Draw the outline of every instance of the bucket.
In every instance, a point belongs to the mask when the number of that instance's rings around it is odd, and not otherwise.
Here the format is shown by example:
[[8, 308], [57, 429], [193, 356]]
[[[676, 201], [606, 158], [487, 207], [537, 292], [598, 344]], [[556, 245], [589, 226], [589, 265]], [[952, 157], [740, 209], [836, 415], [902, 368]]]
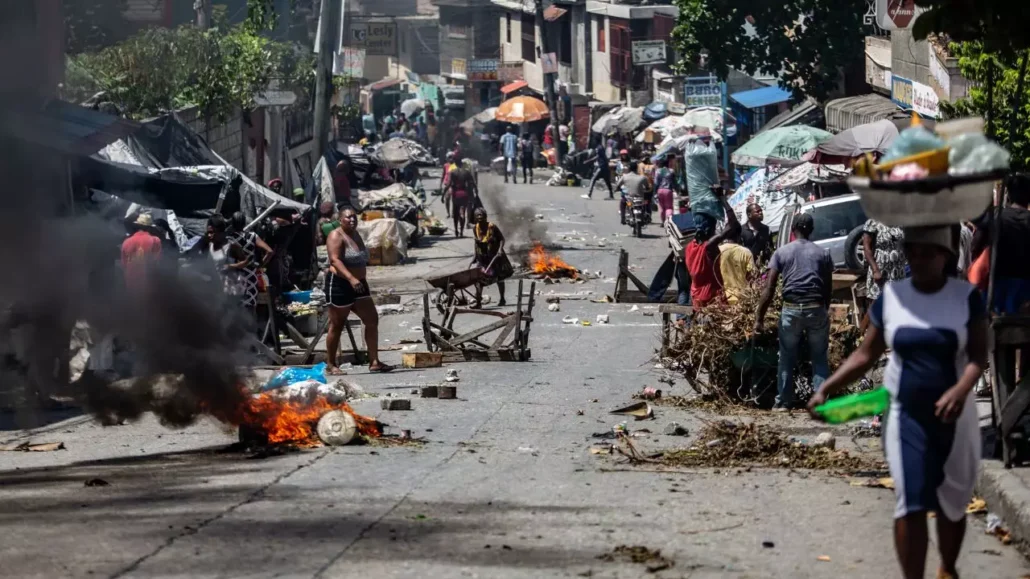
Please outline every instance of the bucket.
[[317, 434], [321, 441], [330, 446], [341, 446], [350, 443], [354, 438], [357, 432], [357, 427], [356, 422], [353, 416], [346, 412], [341, 410], [332, 410], [323, 415], [319, 420], [317, 427]]

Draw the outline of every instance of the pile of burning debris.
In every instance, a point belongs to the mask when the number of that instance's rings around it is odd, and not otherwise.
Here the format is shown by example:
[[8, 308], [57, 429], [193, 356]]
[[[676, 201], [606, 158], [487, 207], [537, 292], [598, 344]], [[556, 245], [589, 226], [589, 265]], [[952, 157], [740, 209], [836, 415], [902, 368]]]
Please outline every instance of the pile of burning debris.
[[542, 244], [537, 243], [528, 253], [525, 265], [536, 279], [550, 280], [567, 279], [580, 280], [580, 271], [566, 262], [557, 255], [547, 251]]

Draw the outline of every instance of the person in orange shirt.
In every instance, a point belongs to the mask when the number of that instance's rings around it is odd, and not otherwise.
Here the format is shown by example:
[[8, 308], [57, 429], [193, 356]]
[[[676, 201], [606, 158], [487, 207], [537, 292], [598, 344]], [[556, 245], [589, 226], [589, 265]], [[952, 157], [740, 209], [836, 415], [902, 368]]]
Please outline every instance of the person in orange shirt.
[[153, 233], [155, 229], [152, 216], [148, 213], [141, 213], [133, 224], [136, 230], [134, 234], [126, 239], [121, 245], [121, 260], [126, 286], [132, 292], [137, 292], [145, 290], [148, 279], [153, 273], [154, 264], [160, 259], [162, 248], [161, 239]]

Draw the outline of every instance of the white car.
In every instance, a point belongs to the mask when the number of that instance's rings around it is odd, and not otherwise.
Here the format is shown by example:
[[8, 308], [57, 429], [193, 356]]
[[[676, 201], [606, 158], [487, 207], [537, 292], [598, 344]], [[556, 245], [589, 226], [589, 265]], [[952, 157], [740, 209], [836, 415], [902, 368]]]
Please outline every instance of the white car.
[[863, 229], [867, 218], [861, 206], [858, 194], [849, 194], [840, 196], [830, 197], [788, 208], [785, 212], [779, 231], [777, 247], [781, 247], [791, 241], [791, 233], [794, 216], [800, 213], [807, 213], [813, 216], [814, 226], [810, 240], [830, 251], [835, 267], [844, 269], [864, 270], [865, 259], [861, 242]]

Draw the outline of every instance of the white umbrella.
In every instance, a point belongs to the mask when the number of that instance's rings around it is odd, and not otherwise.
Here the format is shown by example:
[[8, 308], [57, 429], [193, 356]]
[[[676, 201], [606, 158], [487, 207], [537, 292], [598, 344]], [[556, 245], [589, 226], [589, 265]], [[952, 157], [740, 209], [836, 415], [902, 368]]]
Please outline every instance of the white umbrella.
[[425, 108], [425, 104], [423, 100], [415, 98], [403, 101], [400, 106], [401, 112], [406, 118], [420, 112]]
[[615, 132], [626, 134], [633, 132], [643, 123], [643, 108], [639, 107], [619, 107], [606, 113], [593, 124], [592, 129], [596, 133], [607, 134], [611, 132]]
[[[724, 133], [723, 126], [723, 116], [722, 109], [718, 107], [698, 107], [687, 111], [683, 118], [684, 122], [689, 125], [697, 127], [706, 127], [720, 133]], [[726, 117], [727, 122], [731, 124], [736, 124], [736, 120], [728, 111]]]

